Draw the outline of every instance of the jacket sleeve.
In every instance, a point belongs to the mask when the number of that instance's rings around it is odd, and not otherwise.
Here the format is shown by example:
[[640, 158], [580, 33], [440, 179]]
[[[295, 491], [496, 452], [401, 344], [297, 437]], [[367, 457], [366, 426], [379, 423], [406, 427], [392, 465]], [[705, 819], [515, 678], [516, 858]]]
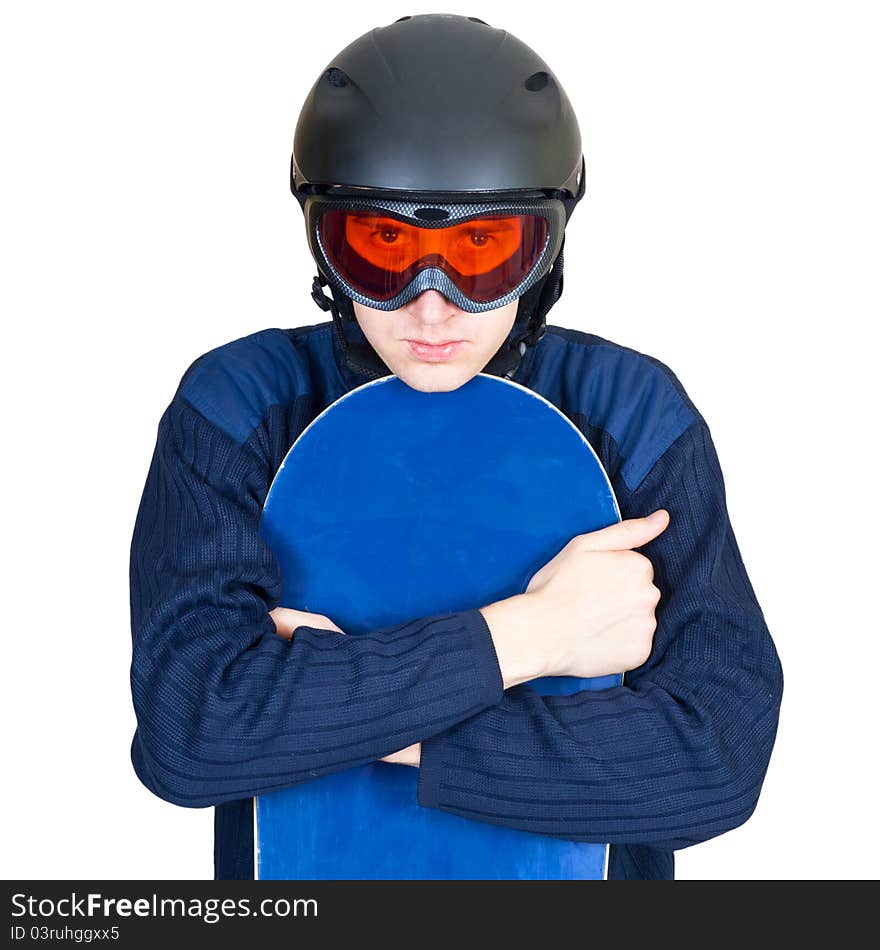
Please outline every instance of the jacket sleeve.
[[627, 674], [621, 688], [542, 698], [526, 683], [507, 690], [500, 703], [422, 742], [418, 803], [474, 819], [574, 840], [680, 849], [743, 824], [755, 808], [775, 738], [782, 691], [781, 665], [746, 572], [728, 516], [723, 478], [708, 427], [700, 417], [667, 450], [629, 499], [624, 517], [643, 516], [662, 506], [670, 512], [668, 529], [640, 550], [651, 560], [660, 594], [653, 650], [645, 665]]
[[178, 395], [164, 413], [135, 524], [130, 553], [130, 589], [133, 644], [131, 687], [137, 724], [130, 755], [138, 778], [155, 794], [178, 805], [200, 807], [263, 793], [379, 758], [444, 729], [501, 700], [503, 681], [488, 628], [478, 610], [433, 616], [358, 637], [300, 626], [290, 641], [278, 635], [268, 611], [278, 605], [283, 587], [277, 561], [258, 533], [263, 503], [273, 475], [256, 438], [240, 446]]

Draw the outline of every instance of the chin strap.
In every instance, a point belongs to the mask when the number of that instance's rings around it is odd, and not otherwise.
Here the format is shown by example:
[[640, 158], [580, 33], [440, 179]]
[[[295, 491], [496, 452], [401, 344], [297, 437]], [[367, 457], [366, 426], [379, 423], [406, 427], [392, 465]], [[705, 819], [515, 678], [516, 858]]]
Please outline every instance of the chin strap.
[[512, 334], [482, 371], [509, 379], [514, 376], [529, 348], [535, 346], [546, 333], [546, 318], [549, 311], [561, 297], [563, 288], [563, 254], [565, 239], [564, 234], [560, 249], [551, 271], [521, 296], [516, 320]]
[[[516, 320], [510, 336], [481, 371], [509, 379], [514, 376], [529, 347], [535, 346], [545, 333], [547, 313], [561, 297], [563, 288], [563, 254], [565, 239], [564, 234], [559, 252], [550, 271], [520, 297]], [[365, 339], [361, 342], [350, 339], [345, 326], [353, 324], [361, 336], [350, 298], [340, 293], [319, 273], [313, 279], [312, 298], [322, 311], [331, 312], [335, 334], [346, 363], [349, 368], [372, 379], [390, 375], [391, 371]], [[328, 297], [323, 291], [323, 286], [329, 286], [332, 297]]]
[[[345, 327], [346, 323], [358, 327], [351, 299], [341, 294], [337, 297], [336, 289], [320, 274], [316, 274], [313, 280], [311, 297], [324, 312], [330, 311], [332, 315], [334, 332], [347, 366], [356, 373], [365, 375], [370, 379], [376, 379], [392, 374], [390, 370], [366, 340], [362, 343], [350, 339]], [[329, 286], [332, 296], [328, 297], [323, 291], [323, 286]]]

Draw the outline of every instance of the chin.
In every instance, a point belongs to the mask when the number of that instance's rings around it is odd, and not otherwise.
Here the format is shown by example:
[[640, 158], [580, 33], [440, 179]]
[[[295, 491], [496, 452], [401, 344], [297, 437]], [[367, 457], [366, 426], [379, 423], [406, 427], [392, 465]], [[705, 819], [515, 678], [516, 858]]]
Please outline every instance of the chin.
[[423, 392], [449, 392], [461, 387], [479, 373], [479, 369], [474, 367], [448, 364], [427, 364], [419, 363], [415, 365], [400, 366], [394, 373], [411, 388]]

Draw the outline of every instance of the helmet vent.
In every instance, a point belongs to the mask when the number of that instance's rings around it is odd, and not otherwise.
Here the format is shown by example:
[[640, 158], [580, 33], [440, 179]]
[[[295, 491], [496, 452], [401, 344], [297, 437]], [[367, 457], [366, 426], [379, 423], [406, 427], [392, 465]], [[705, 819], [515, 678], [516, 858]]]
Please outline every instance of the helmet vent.
[[527, 90], [532, 91], [539, 91], [543, 89], [548, 85], [549, 79], [548, 73], [544, 71], [539, 71], [534, 73], [525, 80], [524, 85]]
[[404, 16], [400, 18], [393, 22], [397, 23], [411, 19], [411, 16]]
[[475, 17], [467, 17], [468, 20], [472, 22], [479, 23], [483, 25], [489, 25], [486, 23], [487, 22]]
[[414, 215], [419, 218], [425, 220], [441, 220], [449, 217], [449, 213], [446, 209], [425, 207], [427, 208], [419, 208], [414, 211]]
[[349, 80], [345, 72], [335, 67], [331, 67], [324, 72], [324, 77], [329, 84], [336, 87], [344, 87], [348, 84]]

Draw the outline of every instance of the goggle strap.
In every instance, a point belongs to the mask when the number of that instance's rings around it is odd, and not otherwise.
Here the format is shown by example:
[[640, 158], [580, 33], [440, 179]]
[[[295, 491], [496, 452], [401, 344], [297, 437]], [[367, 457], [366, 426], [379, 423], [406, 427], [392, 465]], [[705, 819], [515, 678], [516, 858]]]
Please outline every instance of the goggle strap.
[[528, 346], [533, 346], [543, 337], [546, 327], [546, 315], [560, 298], [563, 292], [564, 274], [564, 261], [563, 256], [565, 240], [565, 232], [563, 232], [559, 251], [541, 294], [535, 313], [535, 319], [527, 342]]
[[322, 288], [329, 285], [322, 274], [317, 274], [313, 279], [312, 289], [311, 294], [312, 298], [322, 311], [326, 312], [334, 309], [335, 304], [333, 300], [324, 294]]
[[[333, 332], [346, 366], [356, 373], [365, 375], [370, 379], [376, 379], [391, 375], [391, 371], [370, 344], [362, 344], [350, 340], [344, 326], [346, 322], [355, 324], [356, 320], [351, 299], [340, 293], [340, 299], [335, 298], [337, 291], [320, 275], [314, 279], [313, 287], [318, 286], [318, 294], [325, 302], [333, 317]], [[320, 290], [321, 285], [330, 286], [331, 298], [326, 297]], [[321, 306], [321, 301], [315, 301]]]

